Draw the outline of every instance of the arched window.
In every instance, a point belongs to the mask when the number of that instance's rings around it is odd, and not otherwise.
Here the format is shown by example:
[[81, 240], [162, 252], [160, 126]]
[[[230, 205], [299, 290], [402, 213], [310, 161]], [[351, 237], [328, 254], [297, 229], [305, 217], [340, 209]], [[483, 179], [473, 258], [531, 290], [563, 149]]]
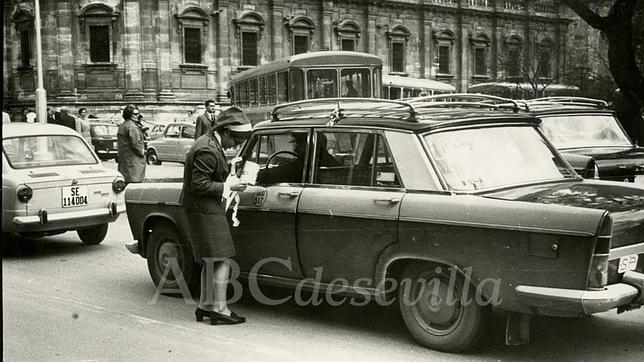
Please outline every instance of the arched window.
[[310, 49], [310, 40], [315, 30], [315, 26], [311, 18], [304, 16], [299, 16], [290, 20], [286, 25], [291, 34], [292, 54], [298, 54], [308, 52]]
[[254, 66], [259, 65], [259, 41], [260, 41], [265, 23], [262, 17], [258, 13], [251, 11], [245, 13], [237, 19], [233, 19], [233, 23], [235, 24], [238, 37], [240, 40], [240, 57], [242, 66]]
[[81, 41], [87, 51], [86, 63], [108, 63], [112, 62], [114, 52], [113, 43], [114, 34], [117, 30], [116, 22], [119, 17], [120, 13], [110, 6], [103, 3], [93, 3], [81, 8], [77, 15], [80, 23]]
[[356, 51], [358, 46], [358, 41], [360, 37], [361, 31], [359, 25], [355, 22], [351, 20], [345, 20], [340, 23], [334, 27], [339, 45], [341, 50], [350, 51]]
[[184, 9], [181, 13], [174, 15], [178, 24], [178, 30], [181, 37], [181, 44], [182, 62], [185, 64], [202, 64], [205, 52], [207, 48], [207, 33], [210, 19], [206, 11], [198, 7], [189, 7]]
[[491, 42], [491, 38], [484, 33], [477, 33], [470, 36], [471, 52], [472, 65], [473, 75], [481, 77], [488, 76], [487, 68], [488, 60], [488, 49]]
[[33, 42], [34, 16], [31, 9], [24, 6], [19, 6], [12, 16], [12, 21], [15, 25], [17, 34], [19, 39], [20, 49], [19, 56], [20, 54], [20, 67], [25, 68], [32, 67], [33, 49], [32, 50]]
[[407, 58], [406, 54], [408, 41], [411, 34], [407, 28], [401, 25], [397, 25], [392, 28], [392, 30], [385, 33], [389, 41], [390, 55], [389, 59], [391, 67], [391, 72], [400, 73], [406, 73], [406, 62]]
[[435, 31], [433, 35], [437, 57], [438, 69], [438, 75], [451, 75], [453, 70], [451, 65], [453, 44], [454, 45], [456, 37], [452, 31], [448, 29], [441, 29], [443, 30]]
[[517, 35], [511, 35], [505, 38], [506, 65], [507, 77], [511, 78], [515, 78], [520, 76], [521, 68], [521, 57], [523, 45], [523, 39]]

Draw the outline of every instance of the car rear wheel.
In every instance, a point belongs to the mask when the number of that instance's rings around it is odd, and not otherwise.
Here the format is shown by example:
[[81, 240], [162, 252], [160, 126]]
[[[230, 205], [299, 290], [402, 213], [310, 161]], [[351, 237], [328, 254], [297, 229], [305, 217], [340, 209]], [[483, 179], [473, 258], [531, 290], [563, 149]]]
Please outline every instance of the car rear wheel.
[[87, 245], [96, 245], [102, 242], [107, 234], [108, 228], [108, 223], [95, 226], [86, 228], [78, 229], [77, 233], [82, 242]]
[[158, 159], [158, 157], [157, 153], [153, 150], [149, 150], [147, 153], [146, 158], [147, 164], [161, 165], [162, 162]]
[[[147, 245], [147, 260], [149, 272], [154, 283], [158, 288], [162, 289], [162, 293], [171, 296], [182, 296], [179, 282], [182, 277], [193, 296], [198, 293], [200, 278], [200, 268], [194, 261], [193, 256], [182, 237], [174, 226], [166, 222], [162, 222], [154, 226]], [[177, 268], [181, 274], [174, 275]]]
[[449, 352], [458, 352], [472, 347], [482, 335], [484, 310], [478, 304], [472, 286], [461, 276], [456, 277], [454, 281], [450, 281], [451, 274], [446, 267], [425, 263], [412, 263], [407, 266], [402, 279], [406, 283], [401, 283], [399, 290], [399, 304], [404, 321], [410, 332], [417, 341], [429, 348]]

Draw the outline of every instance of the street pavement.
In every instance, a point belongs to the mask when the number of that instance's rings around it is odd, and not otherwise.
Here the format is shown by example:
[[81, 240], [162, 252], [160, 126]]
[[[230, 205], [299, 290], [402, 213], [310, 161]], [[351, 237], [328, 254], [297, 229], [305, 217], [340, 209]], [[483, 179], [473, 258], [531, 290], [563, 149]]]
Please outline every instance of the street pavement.
[[[40, 239], [3, 239], [2, 267], [3, 361], [96, 360], [129, 360], [318, 361], [403, 361], [576, 360], [639, 361], [644, 354], [644, 309], [618, 315], [613, 311], [579, 319], [535, 318], [532, 324], [531, 343], [520, 346], [504, 346], [504, 317], [495, 314], [480, 346], [466, 354], [448, 354], [426, 349], [416, 343], [407, 331], [396, 306], [384, 307], [372, 305], [360, 307], [347, 304], [336, 307], [323, 303], [319, 306], [299, 306], [292, 302], [276, 306], [263, 305], [247, 295], [230, 308], [249, 319], [246, 324], [232, 326], [212, 326], [194, 321], [195, 301], [155, 295], [155, 289], [147, 270], [146, 260], [127, 251], [124, 245], [133, 241], [126, 214], [110, 225], [106, 241], [96, 246], [84, 246], [74, 232]], [[183, 167], [179, 164], [164, 164], [160, 166], [148, 166], [148, 177], [180, 177]], [[289, 291], [274, 288], [265, 291], [275, 298], [285, 296]], [[107, 166], [116, 168], [116, 164], [108, 162]]]

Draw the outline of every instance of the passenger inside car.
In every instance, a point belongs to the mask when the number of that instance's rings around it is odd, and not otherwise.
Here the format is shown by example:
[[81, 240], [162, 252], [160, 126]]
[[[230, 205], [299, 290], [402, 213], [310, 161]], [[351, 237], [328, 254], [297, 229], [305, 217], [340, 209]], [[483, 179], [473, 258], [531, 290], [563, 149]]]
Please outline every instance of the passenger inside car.
[[[267, 160], [266, 168], [260, 169], [257, 178], [257, 183], [262, 184], [272, 184], [284, 182], [291, 182], [296, 183], [302, 181], [302, 177], [306, 154], [307, 133], [293, 133], [290, 143], [293, 150], [283, 150], [274, 152]], [[270, 167], [272, 161], [280, 154], [290, 154], [296, 157], [293, 161], [282, 163], [274, 167]]]

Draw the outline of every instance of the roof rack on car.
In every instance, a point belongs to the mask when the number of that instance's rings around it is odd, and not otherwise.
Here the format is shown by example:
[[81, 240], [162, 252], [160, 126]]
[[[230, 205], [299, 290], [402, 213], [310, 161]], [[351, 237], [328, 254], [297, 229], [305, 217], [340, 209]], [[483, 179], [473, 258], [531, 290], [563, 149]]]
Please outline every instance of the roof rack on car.
[[367, 118], [371, 117], [378, 118], [393, 118], [410, 122], [417, 122], [416, 116], [416, 112], [413, 106], [406, 102], [393, 100], [366, 98], [322, 98], [298, 101], [276, 106], [271, 113], [271, 121], [275, 122], [299, 119], [330, 118], [329, 124], [334, 124], [347, 117], [358, 118]]
[[518, 112], [521, 108], [518, 102], [514, 100], [495, 96], [477, 93], [454, 93], [450, 94], [444, 94], [419, 97], [413, 99], [409, 101], [416, 109], [421, 108], [446, 107], [454, 106], [455, 107], [464, 107], [462, 106], [489, 108], [507, 108], [511, 109], [515, 112]]
[[552, 97], [546, 97], [533, 99], [525, 101], [529, 105], [542, 104], [550, 104], [554, 103], [566, 105], [589, 106], [599, 108], [607, 108], [608, 104], [606, 101], [597, 99], [580, 97], [566, 96], [554, 96]]

